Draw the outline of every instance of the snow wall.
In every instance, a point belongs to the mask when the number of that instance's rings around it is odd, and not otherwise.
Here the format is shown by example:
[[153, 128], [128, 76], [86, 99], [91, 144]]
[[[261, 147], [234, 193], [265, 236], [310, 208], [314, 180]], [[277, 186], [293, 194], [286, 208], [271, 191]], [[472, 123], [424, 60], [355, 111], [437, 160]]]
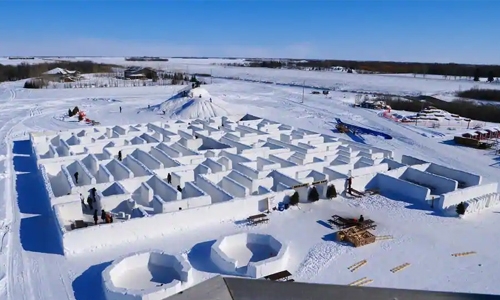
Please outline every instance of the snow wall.
[[[140, 240], [159, 238], [165, 234], [187, 228], [194, 228], [205, 226], [210, 223], [231, 220], [245, 219], [249, 216], [262, 212], [263, 207], [262, 202], [271, 201], [273, 204], [281, 201], [293, 193], [293, 191], [288, 190], [282, 192], [270, 194], [251, 196], [245, 199], [239, 199], [231, 200], [205, 206], [161, 214], [157, 214], [149, 217], [136, 218], [123, 222], [108, 224], [102, 224], [90, 227], [67, 231], [62, 224], [59, 224], [59, 229], [62, 235], [63, 247], [66, 255], [73, 255], [90, 251], [93, 249], [116, 246], [134, 242]], [[268, 200], [268, 196], [272, 198], [272, 201]], [[165, 224], [165, 226], [158, 226], [158, 224]]]
[[272, 249], [274, 256], [264, 260], [248, 263], [247, 268], [246, 275], [253, 278], [260, 278], [286, 269], [289, 258], [289, 245], [278, 240], [274, 237], [266, 234], [248, 233], [241, 233], [236, 235], [226, 236], [219, 239], [211, 246], [210, 259], [220, 268], [226, 272], [233, 274], [236, 273], [238, 268], [244, 267], [243, 263], [234, 258], [229, 257], [225, 251], [231, 251], [228, 249], [234, 247], [236, 248], [245, 247], [249, 244], [256, 244], [265, 245]]

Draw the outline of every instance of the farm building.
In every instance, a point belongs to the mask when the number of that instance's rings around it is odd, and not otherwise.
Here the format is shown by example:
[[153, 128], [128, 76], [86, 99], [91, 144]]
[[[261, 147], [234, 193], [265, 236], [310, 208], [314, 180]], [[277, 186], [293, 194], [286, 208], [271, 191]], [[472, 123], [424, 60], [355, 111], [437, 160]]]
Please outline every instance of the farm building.
[[128, 67], [124, 72], [124, 77], [127, 79], [152, 79], [158, 77], [157, 73], [154, 69], [147, 67]]

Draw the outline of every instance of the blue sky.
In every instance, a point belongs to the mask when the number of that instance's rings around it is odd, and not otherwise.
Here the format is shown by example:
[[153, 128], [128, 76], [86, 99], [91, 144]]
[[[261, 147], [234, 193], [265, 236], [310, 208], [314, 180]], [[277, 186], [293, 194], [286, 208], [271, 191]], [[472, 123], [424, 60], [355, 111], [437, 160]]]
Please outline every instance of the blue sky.
[[500, 63], [500, 1], [469, 0], [434, 0], [364, 1], [346, 0], [310, 1], [278, 0], [274, 1], [244, 0], [205, 1], [201, 0], [145, 0], [141, 1], [67, 0], [62, 1], [46, 0], [0, 0], [0, 55], [69, 55], [82, 56], [91, 55], [114, 56], [143, 55], [176, 56], [235, 56], [316, 58], [443, 62]]

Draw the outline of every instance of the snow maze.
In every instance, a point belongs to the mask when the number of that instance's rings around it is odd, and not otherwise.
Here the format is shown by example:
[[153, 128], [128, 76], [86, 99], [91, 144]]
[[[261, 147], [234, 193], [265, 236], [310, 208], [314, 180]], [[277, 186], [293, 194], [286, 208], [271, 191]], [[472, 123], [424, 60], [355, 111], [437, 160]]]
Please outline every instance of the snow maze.
[[289, 246], [270, 235], [253, 233], [242, 233], [220, 238], [212, 245], [211, 250], [210, 257], [217, 267], [230, 274], [235, 274], [244, 275], [254, 278], [260, 278], [286, 269], [287, 264], [289, 257]]
[[191, 266], [188, 261], [179, 255], [174, 256], [160, 251], [136, 253], [129, 256], [121, 258], [115, 261], [103, 271], [102, 278], [105, 295], [107, 300], [132, 299], [137, 299], [160, 300], [186, 289], [193, 281], [193, 271]]
[[[327, 187], [333, 185], [339, 195], [345, 191], [347, 178], [352, 177], [352, 188], [358, 191], [377, 190], [380, 194], [449, 213], [453, 213], [457, 204], [463, 201], [467, 204], [466, 213], [476, 212], [498, 204], [497, 183], [482, 184], [481, 176], [403, 155], [397, 162], [392, 151], [353, 142], [248, 115], [209, 118], [205, 120], [195, 119], [109, 127], [99, 126], [62, 132], [30, 133], [31, 142], [59, 229], [60, 241], [66, 254], [78, 254], [97, 249], [160, 237], [174, 231], [207, 226], [222, 221], [241, 220], [253, 215], [271, 210], [280, 202], [286, 202], [293, 193], [298, 192], [300, 202], [307, 202], [309, 192], [314, 186], [322, 199], [326, 198]], [[114, 222], [110, 224], [101, 221], [101, 209], [113, 215]], [[90, 196], [95, 200], [91, 209], [86, 200]], [[98, 210], [98, 221], [96, 226], [92, 214]], [[82, 206], [80, 195], [85, 199]]]

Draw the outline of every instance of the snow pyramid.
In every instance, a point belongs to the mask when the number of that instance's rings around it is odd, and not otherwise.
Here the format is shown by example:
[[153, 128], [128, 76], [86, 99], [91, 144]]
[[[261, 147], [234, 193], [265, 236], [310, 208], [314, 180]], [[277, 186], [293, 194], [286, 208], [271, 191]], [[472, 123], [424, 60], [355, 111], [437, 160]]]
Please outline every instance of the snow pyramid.
[[154, 109], [161, 113], [165, 111], [165, 115], [172, 119], [207, 119], [213, 117], [218, 117], [231, 115], [223, 106], [224, 102], [213, 97], [203, 88], [199, 87], [193, 89], [187, 88], [183, 89], [176, 95], [159, 105], [160, 106]]

